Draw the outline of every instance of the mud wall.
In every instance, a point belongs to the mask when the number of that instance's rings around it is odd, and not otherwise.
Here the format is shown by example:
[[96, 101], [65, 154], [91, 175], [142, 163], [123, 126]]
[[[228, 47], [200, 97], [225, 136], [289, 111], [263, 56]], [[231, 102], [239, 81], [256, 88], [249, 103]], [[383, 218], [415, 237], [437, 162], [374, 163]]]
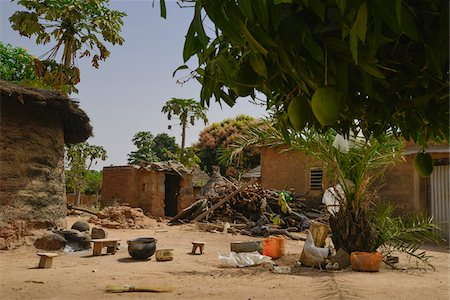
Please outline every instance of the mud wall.
[[43, 228], [51, 226], [63, 226], [65, 221], [66, 209], [64, 166], [64, 143], [63, 122], [58, 113], [47, 108], [25, 105], [16, 100], [3, 98], [1, 102], [0, 133], [0, 243], [0, 249], [8, 248], [31, 228]]

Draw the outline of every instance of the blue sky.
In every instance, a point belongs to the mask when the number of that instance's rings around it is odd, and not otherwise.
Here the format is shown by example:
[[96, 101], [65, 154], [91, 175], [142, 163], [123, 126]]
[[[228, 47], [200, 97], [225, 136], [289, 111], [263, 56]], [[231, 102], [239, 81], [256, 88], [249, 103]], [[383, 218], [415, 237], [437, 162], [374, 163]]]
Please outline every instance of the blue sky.
[[[81, 81], [77, 86], [79, 94], [72, 95], [89, 116], [94, 129], [94, 136], [87, 141], [92, 144], [103, 146], [108, 153], [108, 159], [104, 162], [99, 162], [95, 168], [100, 170], [103, 166], [127, 164], [127, 154], [135, 149], [130, 140], [137, 131], [151, 131], [154, 135], [164, 132], [176, 137], [179, 144], [181, 130], [179, 126], [172, 126], [172, 130], [167, 129], [169, 122], [161, 110], [165, 102], [173, 97], [180, 98], [193, 98], [198, 100], [201, 87], [197, 82], [192, 80], [182, 85], [175, 83], [184, 73], [180, 72], [174, 79], [171, 74], [179, 66], [183, 64], [182, 53], [184, 38], [192, 17], [192, 8], [179, 8], [175, 1], [166, 0], [167, 6], [167, 20], [160, 18], [158, 0], [155, 5], [152, 9], [152, 1], [110, 1], [110, 8], [126, 12], [128, 16], [124, 20], [122, 35], [126, 40], [123, 46], [107, 46], [111, 53], [107, 60], [100, 62], [99, 70], [91, 67], [89, 59], [79, 59], [78, 63], [81, 73]], [[0, 0], [0, 38], [2, 42], [25, 48], [33, 55], [40, 56], [51, 48], [51, 44], [43, 45], [35, 45], [34, 40], [23, 37], [11, 29], [8, 19], [19, 7], [7, 0]], [[264, 108], [253, 104], [246, 99], [240, 99], [232, 109], [223, 104], [222, 108], [212, 100], [208, 113], [210, 123], [243, 114], [260, 117], [266, 114]], [[189, 128], [187, 134], [187, 144], [197, 141], [199, 133], [203, 127], [203, 123], [199, 122], [196, 126]]]

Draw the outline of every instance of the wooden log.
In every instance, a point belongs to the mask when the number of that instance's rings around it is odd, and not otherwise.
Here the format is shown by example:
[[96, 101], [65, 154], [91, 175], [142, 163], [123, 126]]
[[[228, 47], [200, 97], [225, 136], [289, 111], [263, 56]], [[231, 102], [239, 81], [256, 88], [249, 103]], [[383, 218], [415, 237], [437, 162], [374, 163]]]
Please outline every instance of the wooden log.
[[210, 208], [195, 218], [196, 219], [192, 220], [196, 222], [202, 219], [208, 215], [216, 209], [221, 206], [228, 201], [233, 197], [246, 188], [251, 185], [256, 181], [256, 178], [253, 178], [253, 179], [243, 185], [226, 196], [219, 201]]
[[180, 219], [182, 219], [188, 215], [191, 211], [192, 210], [198, 206], [200, 206], [200, 202], [201, 204], [205, 199], [206, 198], [202, 198], [195, 202], [173, 217], [169, 222], [170, 223], [177, 221]]
[[80, 207], [67, 203], [67, 208], [72, 210], [76, 210], [88, 213], [90, 214], [97, 215], [97, 212], [94, 211], [86, 208]]

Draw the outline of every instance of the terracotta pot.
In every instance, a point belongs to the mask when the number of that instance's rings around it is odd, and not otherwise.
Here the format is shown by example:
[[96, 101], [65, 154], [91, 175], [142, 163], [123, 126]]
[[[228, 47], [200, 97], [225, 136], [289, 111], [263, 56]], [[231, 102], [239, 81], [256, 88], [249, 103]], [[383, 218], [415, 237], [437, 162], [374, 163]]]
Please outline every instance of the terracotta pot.
[[381, 264], [382, 257], [381, 253], [377, 252], [352, 252], [350, 256], [351, 268], [356, 271], [358, 271], [375, 272], [379, 270], [380, 262]]

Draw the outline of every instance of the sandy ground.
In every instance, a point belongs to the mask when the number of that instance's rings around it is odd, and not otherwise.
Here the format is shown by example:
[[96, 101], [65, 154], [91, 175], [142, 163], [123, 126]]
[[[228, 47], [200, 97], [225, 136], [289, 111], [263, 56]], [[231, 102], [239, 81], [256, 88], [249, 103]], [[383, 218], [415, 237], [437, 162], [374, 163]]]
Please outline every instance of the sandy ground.
[[[299, 259], [303, 245], [302, 241], [286, 240], [286, 255], [275, 261], [278, 265], [292, 266], [291, 274], [274, 274], [268, 265], [245, 268], [223, 268], [218, 261], [218, 253], [225, 254], [230, 251], [230, 242], [256, 240], [250, 237], [230, 234], [202, 232], [192, 225], [170, 226], [159, 222], [154, 228], [138, 230], [108, 230], [109, 237], [121, 238], [120, 248], [115, 255], [92, 256], [92, 251], [73, 253], [59, 252], [50, 269], [36, 269], [39, 259], [33, 246], [23, 247], [10, 251], [0, 251], [0, 299], [188, 299], [395, 299], [450, 299], [449, 285], [450, 257], [447, 247], [436, 247], [428, 248], [437, 271], [418, 269], [415, 264], [400, 256], [400, 266], [404, 270], [393, 270], [383, 266], [377, 273], [360, 273], [348, 269], [341, 271], [321, 271], [307, 267], [298, 267], [295, 262]], [[175, 252], [174, 260], [169, 262], [157, 262], [154, 257], [147, 261], [136, 261], [129, 258], [126, 239], [139, 236], [148, 236], [157, 238], [157, 249], [173, 248]], [[130, 293], [110, 294], [105, 292], [106, 285], [127, 284], [150, 287], [158, 286], [173, 287], [175, 291], [168, 293]], [[192, 240], [201, 240], [207, 242], [204, 255], [189, 255]], [[69, 227], [76, 219], [71, 217], [68, 221]]]

